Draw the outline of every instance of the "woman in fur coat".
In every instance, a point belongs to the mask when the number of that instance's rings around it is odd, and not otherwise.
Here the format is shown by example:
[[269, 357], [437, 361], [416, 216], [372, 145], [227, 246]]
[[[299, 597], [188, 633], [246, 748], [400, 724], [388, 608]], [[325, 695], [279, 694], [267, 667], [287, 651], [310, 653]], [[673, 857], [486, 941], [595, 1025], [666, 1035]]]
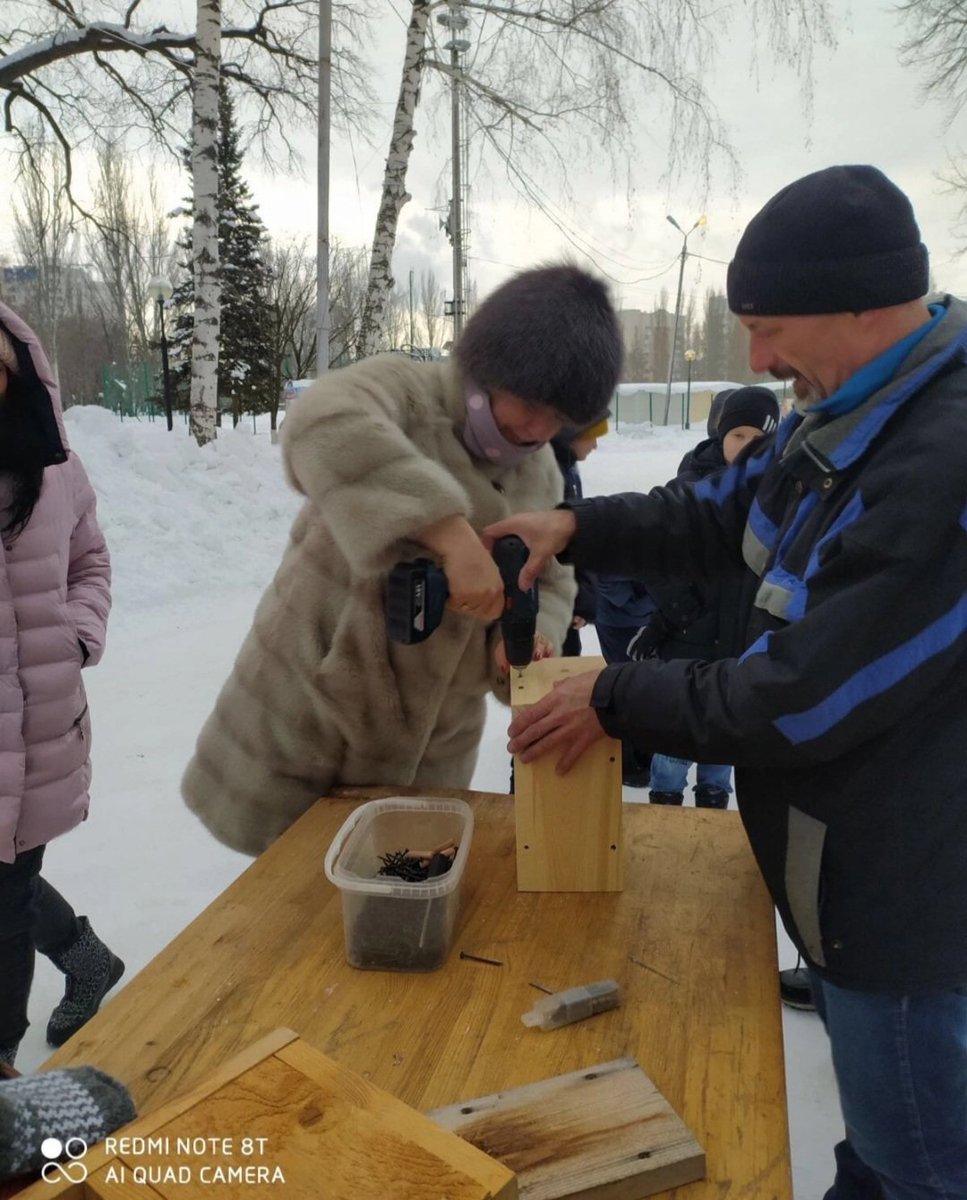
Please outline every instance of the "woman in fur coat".
[[35, 950], [40, 950], [67, 976], [65, 995], [53, 1012], [46, 1032], [49, 1043], [59, 1046], [88, 1020], [124, 970], [123, 963], [97, 938], [86, 917], [78, 917], [64, 898], [40, 875], [46, 843], [87, 819], [90, 775], [90, 721], [81, 671], [101, 659], [110, 604], [110, 560], [95, 514], [95, 496], [80, 460], [67, 446], [57, 385], [38, 339], [17, 314], [0, 303], [0, 1064], [11, 1065], [27, 1025], [27, 1001], [33, 977]]
[[[398, 355], [382, 355], [324, 376], [291, 405], [280, 435], [288, 480], [306, 497], [284, 555], [186, 771], [181, 788], [187, 804], [220, 840], [247, 853], [258, 854], [333, 785], [387, 785], [465, 788], [470, 782], [484, 725], [486, 692], [508, 700], [508, 667], [500, 636], [503, 587], [497, 567], [477, 535], [483, 526], [515, 512], [554, 505], [562, 499], [562, 480], [548, 442], [563, 426], [585, 427], [606, 412], [620, 371], [621, 345], [619, 326], [604, 285], [573, 266], [555, 266], [520, 273], [492, 294], [470, 319], [450, 361], [420, 364]], [[395, 562], [430, 555], [447, 575], [449, 600], [441, 626], [424, 642], [405, 646], [387, 640], [383, 587]], [[541, 581], [536, 657], [558, 652], [570, 623], [575, 591], [572, 569], [552, 563]]]

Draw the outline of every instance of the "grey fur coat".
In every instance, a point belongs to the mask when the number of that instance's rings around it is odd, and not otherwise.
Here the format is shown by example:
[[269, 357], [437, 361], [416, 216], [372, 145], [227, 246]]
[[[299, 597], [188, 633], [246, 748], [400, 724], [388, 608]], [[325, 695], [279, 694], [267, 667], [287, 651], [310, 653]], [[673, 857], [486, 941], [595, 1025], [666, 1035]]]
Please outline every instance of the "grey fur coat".
[[[476, 530], [514, 512], [550, 508], [562, 498], [562, 480], [549, 446], [507, 469], [472, 458], [463, 445], [464, 388], [454, 363], [421, 364], [389, 354], [334, 372], [292, 401], [280, 434], [287, 477], [307, 499], [295, 521], [281, 565], [257, 608], [254, 623], [200, 737], [181, 784], [185, 801], [219, 840], [248, 853], [259, 853], [334, 784], [468, 787], [483, 727], [488, 689], [506, 701], [509, 681], [498, 676], [492, 659], [500, 628], [448, 611], [431, 638], [414, 646], [390, 643], [385, 632], [383, 587], [393, 563], [427, 553], [411, 539], [415, 532], [450, 514], [463, 514]], [[575, 590], [572, 569], [553, 563], [541, 581], [539, 628], [559, 650], [570, 621]]]

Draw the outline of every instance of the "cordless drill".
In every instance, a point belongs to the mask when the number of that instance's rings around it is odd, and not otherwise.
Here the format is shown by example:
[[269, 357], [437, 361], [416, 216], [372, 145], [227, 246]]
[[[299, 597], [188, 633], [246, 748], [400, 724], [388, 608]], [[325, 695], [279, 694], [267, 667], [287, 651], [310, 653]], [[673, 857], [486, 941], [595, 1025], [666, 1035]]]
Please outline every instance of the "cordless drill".
[[[449, 593], [445, 572], [432, 560], [420, 558], [413, 561], [397, 563], [390, 572], [386, 587], [386, 617], [388, 638], [399, 643], [410, 644], [425, 640], [441, 623]], [[529, 556], [527, 546], [517, 535], [508, 535], [495, 541], [492, 552], [504, 585], [504, 608], [500, 621], [507, 660], [513, 666], [521, 670], [532, 661], [538, 607], [538, 587], [536, 582], [527, 592], [521, 590], [518, 582], [520, 571]]]

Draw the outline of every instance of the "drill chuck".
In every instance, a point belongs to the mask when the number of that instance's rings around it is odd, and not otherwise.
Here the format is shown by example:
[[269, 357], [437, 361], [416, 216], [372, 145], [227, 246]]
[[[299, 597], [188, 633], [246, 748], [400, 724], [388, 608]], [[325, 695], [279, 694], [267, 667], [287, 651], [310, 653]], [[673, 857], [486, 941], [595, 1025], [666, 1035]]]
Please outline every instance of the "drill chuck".
[[532, 662], [538, 609], [538, 587], [536, 583], [526, 591], [522, 591], [519, 585], [519, 573], [529, 557], [529, 551], [523, 540], [515, 535], [508, 535], [497, 540], [494, 545], [493, 554], [504, 584], [505, 603], [501, 621], [501, 627], [505, 651], [509, 664], [517, 668], [523, 668]]

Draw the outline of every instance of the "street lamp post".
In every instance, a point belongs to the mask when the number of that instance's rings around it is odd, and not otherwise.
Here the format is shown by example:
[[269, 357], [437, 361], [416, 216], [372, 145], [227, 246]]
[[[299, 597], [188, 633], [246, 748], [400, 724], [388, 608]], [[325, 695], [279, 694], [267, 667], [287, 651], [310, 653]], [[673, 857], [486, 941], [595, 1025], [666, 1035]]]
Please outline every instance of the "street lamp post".
[[692, 370], [692, 366], [697, 356], [696, 352], [692, 349], [687, 349], [684, 354], [687, 367], [687, 375], [686, 396], [684, 410], [683, 414], [684, 418], [684, 430], [690, 430], [690, 401]]
[[171, 283], [166, 277], [158, 275], [150, 279], [147, 288], [147, 294], [157, 305], [159, 328], [159, 336], [162, 359], [163, 397], [168, 432], [173, 430], [173, 426], [168, 350], [164, 319], [164, 306], [174, 293]]
[[666, 220], [676, 228], [683, 236], [673, 328], [673, 333], [669, 360], [664, 419], [664, 425], [668, 423], [671, 399], [671, 390], [677, 341], [677, 335], [681, 312], [684, 268], [687, 256], [687, 243], [689, 235], [697, 228], [706, 224], [707, 218], [703, 215], [698, 218], [687, 232], [683, 230], [673, 216], [667, 215]]

